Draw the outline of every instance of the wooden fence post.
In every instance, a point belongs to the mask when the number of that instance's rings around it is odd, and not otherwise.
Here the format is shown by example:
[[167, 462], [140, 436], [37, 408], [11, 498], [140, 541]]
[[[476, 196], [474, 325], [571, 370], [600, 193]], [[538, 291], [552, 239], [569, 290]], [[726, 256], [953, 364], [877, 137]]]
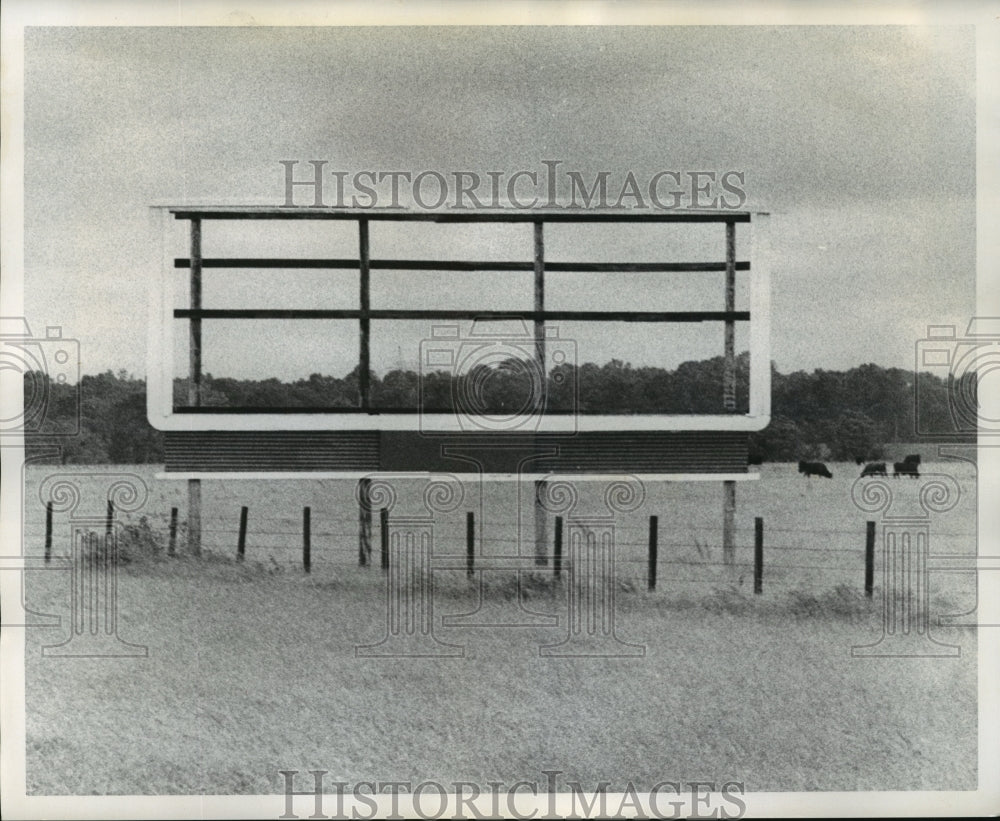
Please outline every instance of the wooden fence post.
[[168, 550], [168, 556], [174, 556], [176, 552], [176, 544], [178, 513], [178, 508], [172, 506], [170, 516]]
[[371, 543], [372, 513], [370, 493], [371, 480], [363, 477], [359, 482], [358, 488], [359, 506], [359, 551], [358, 556], [359, 566], [365, 567], [369, 564], [371, 553]]
[[562, 570], [563, 544], [563, 517], [556, 515], [554, 526], [554, 551], [553, 574], [554, 578], [560, 579]]
[[51, 560], [52, 537], [53, 517], [53, 505], [52, 501], [47, 501], [46, 506], [45, 535], [44, 558], [44, 563], [49, 564]]
[[466, 544], [467, 552], [467, 578], [474, 578], [475, 568], [475, 523], [474, 512], [469, 511], [467, 515]]
[[543, 504], [547, 491], [547, 481], [537, 479], [534, 483], [534, 502], [535, 562], [535, 566], [544, 566], [548, 564], [546, 536], [547, 523], [546, 518], [546, 510]]
[[723, 560], [725, 565], [731, 566], [735, 564], [735, 523], [736, 501], [736, 481], [723, 481]]
[[246, 536], [248, 512], [248, 507], [242, 506], [241, 508], [239, 525], [237, 554], [237, 558], [240, 562], [245, 558]]
[[658, 517], [654, 515], [650, 515], [649, 521], [648, 574], [648, 591], [655, 591], [657, 580], [658, 536]]
[[755, 542], [754, 565], [754, 593], [758, 595], [762, 593], [763, 573], [763, 517], [755, 517]]
[[311, 573], [311, 508], [307, 506], [303, 508], [303, 568], [306, 573]]
[[380, 508], [380, 532], [381, 554], [381, 566], [383, 570], [388, 570], [389, 566], [389, 512], [387, 508]]
[[865, 563], [865, 574], [864, 581], [866, 597], [871, 598], [873, 594], [874, 568], [875, 530], [877, 524], [873, 521], [867, 521], [866, 532]]

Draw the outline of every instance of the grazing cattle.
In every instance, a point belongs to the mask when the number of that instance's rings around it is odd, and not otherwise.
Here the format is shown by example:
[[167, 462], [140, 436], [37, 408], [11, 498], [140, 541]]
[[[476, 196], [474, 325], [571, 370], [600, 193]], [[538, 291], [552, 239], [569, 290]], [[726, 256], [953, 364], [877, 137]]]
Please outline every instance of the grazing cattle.
[[872, 476], [881, 476], [886, 477], [887, 475], [886, 463], [882, 462], [870, 463], [865, 466], [861, 474], [861, 477]]
[[814, 476], [819, 476], [827, 478], [832, 478], [832, 474], [822, 462], [815, 462], [799, 461], [798, 466], [799, 472], [804, 474], [808, 478]]
[[920, 463], [920, 455], [908, 455], [903, 462], [898, 462], [894, 463], [894, 478], [898, 478], [901, 476], [908, 476], [912, 478], [919, 478], [919, 472], [918, 467]]

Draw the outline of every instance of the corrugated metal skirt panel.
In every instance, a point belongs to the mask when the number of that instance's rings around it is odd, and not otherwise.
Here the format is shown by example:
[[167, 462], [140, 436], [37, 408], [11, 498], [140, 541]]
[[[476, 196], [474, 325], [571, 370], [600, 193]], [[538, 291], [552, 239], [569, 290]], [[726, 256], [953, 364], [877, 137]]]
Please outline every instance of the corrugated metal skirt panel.
[[379, 469], [379, 433], [375, 431], [352, 432], [310, 431], [261, 431], [245, 432], [200, 431], [196, 432], [166, 432], [165, 437], [165, 456], [166, 470], [175, 472], [228, 471], [375, 471]]
[[558, 456], [540, 458], [537, 463], [542, 470], [574, 472], [681, 473], [738, 473], [747, 471], [747, 454], [748, 434], [739, 432], [693, 431], [689, 432], [616, 432], [585, 434], [551, 443], [552, 448], [558, 450]]
[[567, 436], [497, 435], [489, 438], [479, 434], [426, 435], [419, 432], [345, 432], [273, 431], [233, 432], [166, 432], [166, 470], [176, 472], [271, 471], [279, 472], [310, 471], [426, 471], [512, 473], [524, 472], [631, 473], [747, 473], [747, 433], [702, 431], [668, 432], [590, 432]]

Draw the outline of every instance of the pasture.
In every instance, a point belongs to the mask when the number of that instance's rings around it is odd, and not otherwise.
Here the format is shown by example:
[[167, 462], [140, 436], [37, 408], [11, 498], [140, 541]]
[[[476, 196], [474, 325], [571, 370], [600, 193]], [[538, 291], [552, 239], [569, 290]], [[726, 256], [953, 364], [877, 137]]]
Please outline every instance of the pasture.
[[[621, 640], [646, 647], [644, 656], [628, 658], [543, 658], [538, 650], [566, 636], [566, 584], [552, 584], [550, 568], [531, 568], [521, 576], [521, 610], [514, 570], [483, 572], [481, 589], [460, 570], [435, 571], [434, 630], [439, 640], [464, 647], [464, 658], [358, 658], [354, 647], [378, 642], [386, 630], [385, 579], [379, 567], [357, 567], [357, 512], [353, 483], [332, 481], [204, 482], [204, 556], [164, 556], [169, 507], [184, 509], [185, 483], [155, 480], [155, 467], [28, 468], [25, 499], [26, 553], [41, 555], [44, 525], [38, 486], [51, 473], [75, 473], [84, 492], [80, 510], [99, 516], [111, 471], [138, 475], [151, 491], [145, 507], [124, 517], [129, 529], [118, 585], [120, 637], [149, 647], [146, 658], [51, 658], [40, 647], [65, 640], [65, 626], [26, 631], [28, 794], [256, 794], [282, 791], [281, 769], [326, 769], [332, 780], [514, 781], [557, 768], [567, 780], [646, 786], [665, 780], [745, 781], [747, 791], [971, 789], [976, 785], [977, 667], [974, 628], [934, 626], [934, 638], [961, 647], [958, 658], [855, 658], [850, 647], [876, 642], [882, 633], [879, 562], [874, 599], [862, 596], [865, 522], [881, 515], [863, 513], [850, 501], [856, 466], [829, 464], [833, 479], [805, 479], [793, 465], [764, 465], [760, 481], [737, 486], [737, 567], [721, 564], [721, 491], [718, 483], [648, 485], [636, 510], [616, 515], [616, 628]], [[465, 511], [476, 511], [480, 556], [533, 556], [534, 521], [524, 493], [510, 483], [469, 488], [455, 512], [435, 518], [435, 555], [446, 565], [464, 552]], [[931, 517], [931, 552], [975, 552], [975, 472], [964, 462], [925, 462], [920, 472], [951, 474], [962, 491], [955, 509]], [[67, 571], [52, 569], [26, 573], [28, 604], [41, 611], [69, 617]], [[975, 605], [972, 573], [931, 576], [931, 616], [963, 613]], [[555, 626], [446, 626], [441, 617], [474, 611], [480, 594], [493, 622], [529, 611], [557, 617]], [[645, 590], [647, 516], [660, 517], [658, 589]], [[752, 595], [753, 517], [765, 519], [764, 592]], [[603, 514], [600, 487], [586, 483], [569, 518]], [[312, 508], [312, 573], [301, 569], [301, 508]], [[894, 510], [917, 509], [918, 482], [896, 480]], [[234, 561], [239, 507], [249, 507], [246, 561]], [[402, 484], [395, 515], [419, 513], [419, 494]], [[67, 551], [68, 519], [55, 517], [55, 555]]]

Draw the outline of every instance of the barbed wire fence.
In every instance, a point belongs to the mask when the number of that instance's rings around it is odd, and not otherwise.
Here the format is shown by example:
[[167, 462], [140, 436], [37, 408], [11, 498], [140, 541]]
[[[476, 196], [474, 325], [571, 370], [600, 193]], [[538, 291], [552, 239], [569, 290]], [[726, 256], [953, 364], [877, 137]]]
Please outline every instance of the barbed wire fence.
[[[735, 562], [723, 562], [719, 527], [670, 522], [657, 515], [634, 514], [613, 523], [614, 579], [627, 589], [663, 593], [684, 588], [745, 587], [757, 594], [772, 590], [829, 591], [846, 586], [870, 596], [882, 571], [876, 546], [878, 523], [859, 519], [858, 527], [782, 527], [756, 517], [753, 526], [737, 526]], [[335, 575], [350, 568], [372, 571], [387, 567], [387, 539], [394, 520], [386, 510], [375, 516], [367, 535], [369, 558], [359, 569], [359, 524], [357, 516], [332, 515], [313, 506], [303, 506], [301, 516], [261, 516], [248, 505], [232, 505], [231, 513], [201, 516], [201, 543], [204, 554], [295, 572]], [[572, 570], [567, 532], [586, 533], [589, 526], [586, 516], [547, 517], [545, 561], [539, 563], [534, 521], [515, 523], [460, 510], [434, 518], [434, 572], [475, 574], [529, 572], [561, 583]], [[168, 557], [186, 556], [185, 522], [174, 506], [169, 512], [116, 515], [128, 538], [144, 539], [146, 548]], [[975, 546], [975, 531], [935, 531], [934, 540]], [[52, 553], [52, 516], [46, 516], [46, 556]]]

